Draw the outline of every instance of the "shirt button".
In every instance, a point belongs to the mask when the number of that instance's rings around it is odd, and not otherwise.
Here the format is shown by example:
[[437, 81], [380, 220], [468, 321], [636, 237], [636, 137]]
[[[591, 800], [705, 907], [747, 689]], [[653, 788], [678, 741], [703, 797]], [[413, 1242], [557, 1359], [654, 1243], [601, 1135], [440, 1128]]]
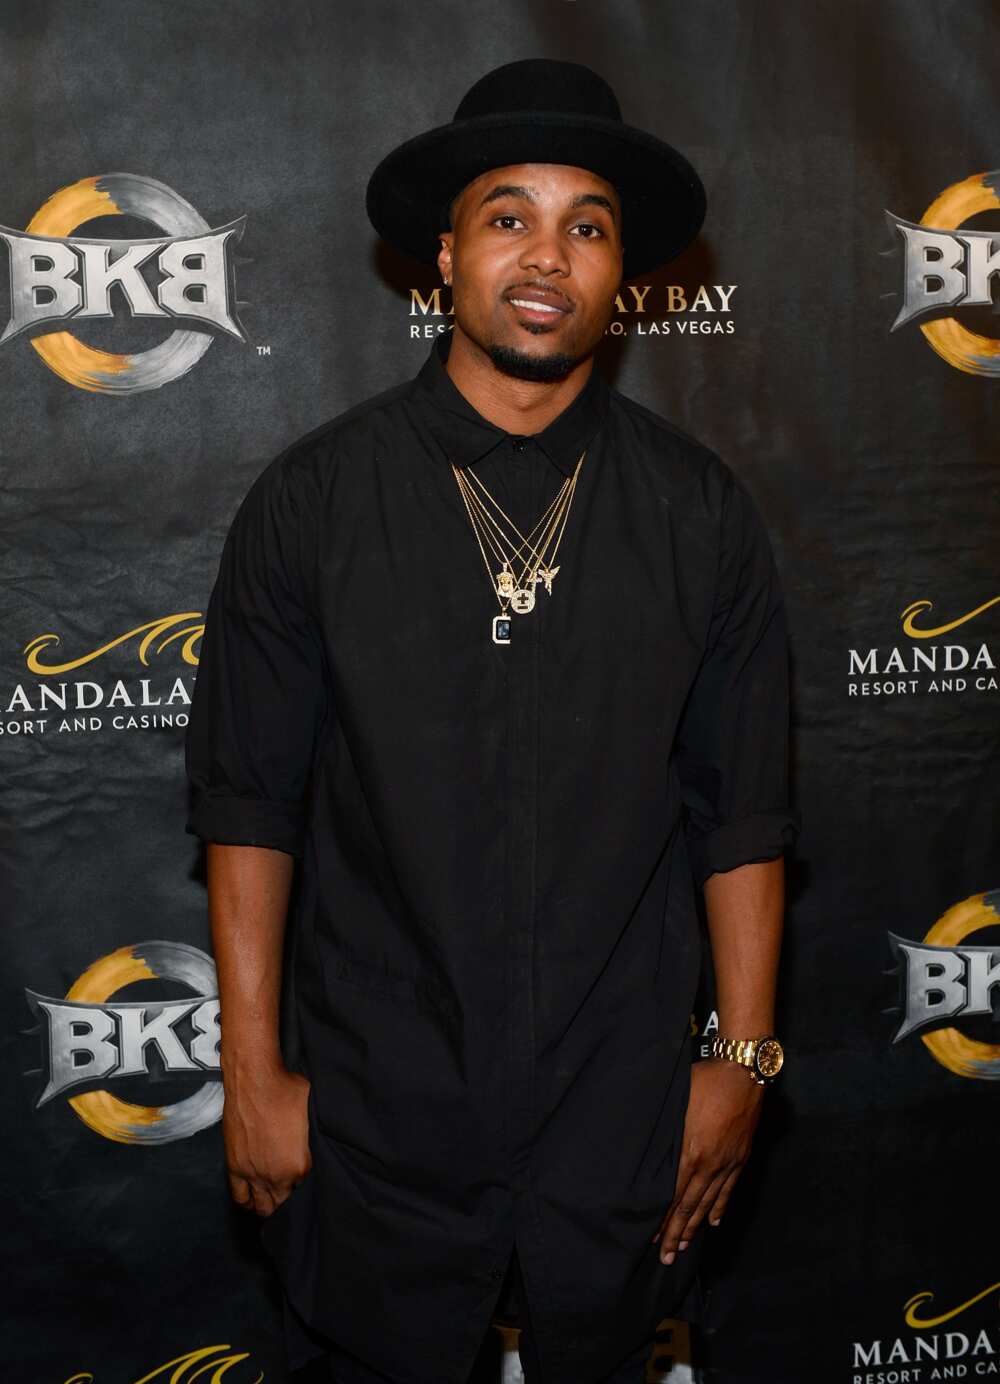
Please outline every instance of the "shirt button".
[[519, 437], [514, 439], [512, 444], [513, 448], [516, 452], [523, 452], [527, 444], [528, 439]]
[[490, 1279], [495, 1282], [501, 1282], [504, 1276], [504, 1268], [496, 1267], [490, 1270], [489, 1275]]

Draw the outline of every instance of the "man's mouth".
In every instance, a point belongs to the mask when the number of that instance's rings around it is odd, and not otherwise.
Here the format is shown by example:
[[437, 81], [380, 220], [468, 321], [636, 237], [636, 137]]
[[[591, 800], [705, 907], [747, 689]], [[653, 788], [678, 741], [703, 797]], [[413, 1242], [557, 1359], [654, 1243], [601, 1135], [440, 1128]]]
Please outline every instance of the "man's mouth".
[[525, 319], [537, 323], [552, 323], [567, 315], [570, 310], [569, 304], [564, 300], [560, 300], [557, 295], [529, 291], [524, 293], [508, 295], [505, 300]]
[[525, 307], [534, 313], [549, 313], [551, 317], [558, 313], [564, 313], [564, 307], [556, 307], [556, 303], [538, 303], [532, 298], [508, 298], [508, 303], [513, 303], [517, 307]]
[[549, 288], [521, 288], [502, 296], [516, 310], [520, 317], [525, 317], [534, 322], [554, 322], [567, 315], [574, 307], [561, 293], [554, 293]]

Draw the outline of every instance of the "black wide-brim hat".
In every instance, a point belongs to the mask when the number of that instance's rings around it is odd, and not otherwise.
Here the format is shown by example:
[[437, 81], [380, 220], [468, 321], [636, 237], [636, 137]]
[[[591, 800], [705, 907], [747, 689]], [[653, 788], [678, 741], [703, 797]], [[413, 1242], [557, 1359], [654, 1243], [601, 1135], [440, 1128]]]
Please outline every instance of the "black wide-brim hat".
[[490, 169], [521, 163], [553, 163], [581, 167], [598, 174], [617, 189], [622, 206], [623, 277], [629, 279], [665, 264], [690, 244], [702, 225], [706, 210], [705, 189], [695, 169], [677, 149], [649, 133], [624, 123], [615, 93], [601, 76], [581, 64], [545, 59], [527, 59], [506, 64], [486, 74], [465, 94], [451, 122], [411, 138], [385, 156], [369, 178], [365, 208], [376, 231], [397, 248], [428, 264], [436, 264], [449, 203], [466, 185]]

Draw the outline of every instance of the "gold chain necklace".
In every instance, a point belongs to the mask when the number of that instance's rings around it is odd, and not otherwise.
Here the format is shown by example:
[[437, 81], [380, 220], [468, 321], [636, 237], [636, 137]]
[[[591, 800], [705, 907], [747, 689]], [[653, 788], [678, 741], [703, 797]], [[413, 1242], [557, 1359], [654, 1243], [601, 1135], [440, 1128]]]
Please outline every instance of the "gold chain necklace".
[[[511, 622], [508, 607], [521, 615], [530, 612], [535, 606], [535, 588], [541, 580], [548, 594], [552, 594], [552, 581], [559, 570], [555, 558], [562, 539], [581, 466], [586, 454], [584, 449], [573, 471], [527, 536], [523, 535], [479, 477], [471, 473], [476, 487], [453, 463], [453, 471], [494, 592], [500, 604], [500, 613], [492, 620], [492, 636], [495, 643], [510, 643]], [[475, 487], [482, 493], [516, 537], [511, 540], [487, 508]], [[487, 547], [500, 566], [495, 575], [487, 555]], [[518, 578], [515, 570], [526, 549], [528, 554]], [[551, 555], [546, 557], [551, 544]]]
[[[494, 555], [503, 567], [497, 578], [498, 596], [509, 597], [513, 595], [515, 578], [511, 568], [521, 556], [526, 545], [537, 560], [534, 565], [550, 590], [551, 574], [543, 566], [544, 552], [564, 503], [569, 484], [569, 477], [541, 518], [525, 538], [501, 508], [497, 506], [499, 512], [521, 540], [517, 547], [507, 536], [479, 498], [469, 486], [466, 478], [460, 474], [459, 483], [464, 491], [464, 497], [480, 521], [480, 527]], [[494, 506], [495, 501], [477, 476], [476, 482]], [[539, 547], [535, 547], [534, 538], [539, 529], [545, 530]], [[530, 557], [522, 572], [522, 582], [531, 566]]]

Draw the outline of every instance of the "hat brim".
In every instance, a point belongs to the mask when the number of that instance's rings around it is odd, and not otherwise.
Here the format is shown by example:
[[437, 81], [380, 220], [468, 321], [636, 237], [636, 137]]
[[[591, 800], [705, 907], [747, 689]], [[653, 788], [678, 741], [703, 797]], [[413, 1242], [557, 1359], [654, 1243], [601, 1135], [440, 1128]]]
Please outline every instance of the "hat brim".
[[706, 194], [700, 178], [690, 162], [675, 148], [645, 131], [608, 119], [551, 112], [526, 111], [490, 114], [438, 127], [406, 141], [382, 159], [371, 176], [366, 193], [366, 213], [377, 232], [397, 248], [425, 263], [435, 264], [439, 251], [443, 208], [462, 188], [489, 169], [523, 163], [555, 163], [587, 168], [615, 186], [622, 204], [623, 276], [626, 280], [661, 266], [680, 254], [696, 236], [706, 216]]

